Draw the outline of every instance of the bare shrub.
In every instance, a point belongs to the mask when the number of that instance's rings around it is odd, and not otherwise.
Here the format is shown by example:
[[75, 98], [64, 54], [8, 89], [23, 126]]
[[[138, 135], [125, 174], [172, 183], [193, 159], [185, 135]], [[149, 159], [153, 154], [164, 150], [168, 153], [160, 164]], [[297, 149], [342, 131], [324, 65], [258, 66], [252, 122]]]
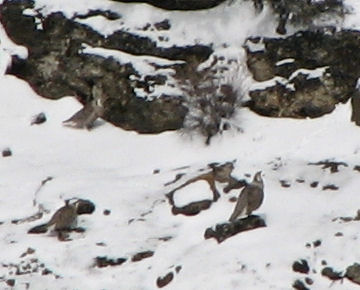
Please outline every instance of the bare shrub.
[[198, 67], [191, 66], [186, 70], [176, 76], [179, 86], [184, 94], [185, 105], [188, 107], [188, 113], [185, 118], [182, 132], [188, 134], [198, 133], [204, 136], [206, 139], [205, 143], [209, 146], [211, 138], [217, 134], [229, 129], [232, 125], [230, 120], [233, 116], [237, 108], [240, 107], [245, 91], [239, 83], [245, 78], [243, 66], [239, 60], [226, 60], [222, 57], [213, 56], [209, 62]]

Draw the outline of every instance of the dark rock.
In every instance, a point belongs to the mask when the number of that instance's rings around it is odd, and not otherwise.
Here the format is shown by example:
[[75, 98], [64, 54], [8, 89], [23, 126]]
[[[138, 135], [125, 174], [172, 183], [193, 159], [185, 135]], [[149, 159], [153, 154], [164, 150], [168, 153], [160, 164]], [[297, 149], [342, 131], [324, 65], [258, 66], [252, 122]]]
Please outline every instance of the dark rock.
[[77, 207], [77, 213], [78, 215], [87, 214], [92, 214], [95, 210], [95, 204], [89, 200], [82, 199], [78, 199], [80, 200], [76, 201]]
[[152, 251], [143, 251], [145, 252], [140, 252], [136, 254], [133, 256], [132, 257], [131, 261], [133, 262], [137, 262], [142, 260], [153, 256], [154, 254], [154, 252]]
[[31, 125], [35, 125], [34, 124], [38, 125], [43, 123], [46, 122], [47, 119], [45, 113], [42, 112], [38, 114], [33, 117], [31, 121]]
[[292, 266], [293, 271], [296, 272], [302, 273], [304, 274], [308, 274], [310, 270], [309, 266], [307, 261], [303, 259], [299, 260], [301, 261], [295, 261]]
[[[358, 221], [360, 220], [360, 210], [357, 210], [356, 215], [353, 217], [349, 216], [345, 217], [337, 217], [332, 220], [333, 221], [337, 221], [339, 220], [343, 222], [347, 222]], [[338, 235], [336, 234], [336, 236], [340, 236]]]
[[211, 205], [213, 201], [211, 200], [201, 200], [203, 201], [198, 201], [190, 203], [188, 205], [181, 207], [176, 207], [175, 204], [172, 208], [172, 212], [174, 215], [181, 214], [188, 216], [193, 216], [198, 214], [202, 211], [208, 209]]
[[357, 166], [354, 166], [353, 170], [355, 171], [359, 171], [360, 173], [360, 166], [359, 165], [355, 165]]
[[315, 181], [310, 184], [310, 185], [312, 188], [316, 188], [318, 186], [319, 182], [317, 181]]
[[98, 16], [102, 16], [107, 19], [110, 20], [117, 20], [121, 18], [121, 15], [117, 13], [110, 10], [102, 10], [96, 9], [98, 10], [90, 10], [85, 14], [78, 14], [77, 12], [73, 18], [74, 19], [86, 19], [92, 17]]
[[207, 228], [204, 235], [205, 239], [215, 238], [219, 244], [228, 238], [233, 236], [241, 232], [247, 231], [261, 227], [265, 227], [266, 225], [265, 221], [259, 216], [252, 215], [242, 219], [238, 219], [233, 222], [228, 223], [218, 224], [215, 227], [215, 229], [211, 228]]
[[237, 197], [234, 196], [232, 197], [228, 200], [232, 203], [233, 203], [237, 202]]
[[165, 276], [161, 277], [158, 277], [156, 281], [156, 283], [159, 289], [160, 288], [165, 287], [167, 285], [173, 280], [174, 276], [173, 272], [171, 272], [167, 273]]
[[[333, 111], [337, 103], [347, 101], [354, 93], [356, 82], [360, 75], [360, 59], [359, 54], [360, 32], [348, 30], [330, 32], [326, 30], [300, 31], [288, 37], [280, 38], [249, 39], [247, 43], [247, 62], [249, 69], [256, 81], [263, 81], [279, 77], [277, 81], [263, 89], [253, 89], [249, 94], [252, 100], [248, 105], [252, 110], [262, 115], [274, 117], [290, 117], [294, 118], [317, 117]], [[322, 67], [324, 72], [317, 77], [311, 76], [309, 71], [299, 69], [313, 70]], [[257, 50], [251, 49], [255, 41], [264, 46], [264, 50]], [[350, 65], [348, 55], [357, 55]]]
[[103, 211], [103, 214], [107, 216], [111, 214], [111, 211], [107, 209]]
[[61, 13], [54, 13], [47, 16], [41, 15], [39, 11], [37, 17], [42, 19], [43, 30], [38, 30], [35, 23], [35, 17], [23, 14], [23, 10], [33, 7], [33, 2], [29, 0], [17, 1], [6, 0], [0, 5], [1, 22], [10, 38], [15, 42], [28, 48], [28, 59], [13, 58], [11, 67], [7, 72], [27, 81], [38, 94], [47, 98], [56, 99], [69, 95], [76, 96], [82, 104], [86, 104], [100, 96], [105, 109], [102, 118], [107, 121], [126, 130], [135, 130], [141, 133], [155, 133], [182, 128], [184, 119], [188, 111], [181, 97], [161, 95], [148, 99], [136, 95], [134, 88], [143, 87], [150, 87], [158, 82], [168, 81], [166, 76], [141, 76], [130, 63], [122, 64], [111, 57], [107, 58], [84, 52], [84, 45], [122, 51], [134, 55], [154, 56], [171, 60], [184, 60], [185, 64], [166, 67], [179, 71], [183, 70], [188, 66], [196, 66], [208, 58], [213, 51], [208, 45], [198, 45], [179, 47], [175, 46], [166, 48], [157, 46], [157, 43], [149, 38], [138, 36], [125, 31], [117, 31], [107, 37], [100, 34], [89, 27], [67, 18]]
[[96, 257], [95, 260], [95, 266], [101, 268], [111, 266], [118, 266], [124, 263], [127, 259], [125, 258], [110, 259], [106, 257]]
[[166, 19], [162, 21], [154, 24], [155, 28], [158, 30], [169, 30], [171, 27], [170, 23], [168, 19]]
[[179, 266], [176, 266], [175, 270], [177, 274], [181, 271], [182, 267], [183, 266], [177, 265]]
[[316, 165], [323, 166], [320, 168], [325, 169], [330, 169], [330, 172], [333, 173], [339, 172], [339, 167], [341, 166], [348, 167], [348, 164], [344, 162], [338, 162], [326, 160], [325, 161], [321, 161], [314, 163], [308, 163], [308, 165]]
[[8, 286], [13, 287], [15, 286], [15, 279], [8, 279], [5, 281]]
[[48, 229], [48, 228], [47, 224], [43, 224], [36, 226], [28, 230], [28, 233], [31, 234], [37, 234], [46, 233]]
[[311, 278], [307, 277], [305, 279], [305, 283], [308, 285], [312, 285], [314, 282]]
[[356, 263], [354, 263], [354, 264], [348, 267], [347, 268], [345, 273], [345, 277], [349, 279], [351, 281], [355, 283], [360, 285], [360, 264]]
[[280, 180], [280, 182], [281, 186], [285, 188], [289, 188], [291, 185], [289, 181], [285, 180]]
[[166, 242], [172, 239], [174, 237], [170, 236], [166, 236], [158, 238], [158, 240]]
[[10, 148], [6, 148], [2, 150], [2, 156], [4, 157], [8, 157], [12, 156], [12, 152]]
[[316, 247], [322, 246], [320, 245], [322, 244], [321, 240], [317, 240], [313, 242], [314, 249]]
[[333, 184], [331, 184], [323, 186], [322, 190], [338, 190], [339, 188], [339, 187]]
[[128, 3], [147, 3], [156, 7], [168, 10], [193, 10], [208, 9], [216, 6], [220, 4], [226, 0], [175, 0], [177, 1], [171, 0], [112, 0], [112, 1]]
[[42, 275], [47, 276], [45, 275], [49, 275], [53, 273], [53, 271], [49, 270], [51, 269], [46, 268], [42, 271]]
[[339, 280], [343, 278], [343, 276], [342, 272], [340, 272], [333, 270], [334, 269], [330, 267], [326, 267], [322, 269], [321, 274], [321, 275], [326, 277], [330, 279], [331, 280]]
[[296, 280], [293, 284], [292, 287], [297, 290], [310, 290], [310, 289], [306, 287], [304, 283], [300, 280]]

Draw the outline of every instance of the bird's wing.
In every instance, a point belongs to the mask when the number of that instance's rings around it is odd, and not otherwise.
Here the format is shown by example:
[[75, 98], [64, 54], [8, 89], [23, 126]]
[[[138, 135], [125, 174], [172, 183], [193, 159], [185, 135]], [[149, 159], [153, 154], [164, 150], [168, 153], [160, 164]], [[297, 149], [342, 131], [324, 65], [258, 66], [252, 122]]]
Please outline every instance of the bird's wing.
[[62, 208], [62, 209], [59, 213], [58, 218], [55, 225], [55, 230], [64, 230], [72, 228], [72, 227], [76, 220], [77, 216], [76, 210], [75, 206], [71, 205], [69, 205]]
[[47, 226], [49, 226], [53, 225], [58, 221], [62, 211], [66, 208], [65, 207], [64, 205], [63, 207], [59, 208], [53, 215], [47, 224]]
[[261, 205], [263, 201], [264, 197], [263, 190], [262, 188], [257, 186], [253, 186], [252, 188], [251, 186], [251, 192], [248, 197], [248, 202], [249, 210], [253, 211], [259, 208]]
[[247, 207], [247, 203], [248, 203], [247, 199], [248, 193], [248, 187], [245, 187], [241, 192], [239, 196], [234, 210], [229, 220], [232, 221], [234, 221], [238, 216], [242, 215]]

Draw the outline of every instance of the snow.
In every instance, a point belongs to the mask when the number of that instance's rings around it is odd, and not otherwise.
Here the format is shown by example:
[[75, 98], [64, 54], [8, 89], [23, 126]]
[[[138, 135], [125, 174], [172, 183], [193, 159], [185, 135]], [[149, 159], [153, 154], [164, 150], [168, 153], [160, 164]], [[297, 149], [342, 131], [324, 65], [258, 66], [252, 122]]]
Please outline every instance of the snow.
[[[165, 289], [290, 289], [293, 281], [304, 276], [291, 270], [294, 260], [307, 259], [313, 270], [309, 275], [314, 281], [311, 289], [357, 289], [356, 285], [346, 280], [334, 283], [320, 275], [323, 259], [336, 270], [342, 270], [360, 259], [358, 248], [359, 231], [357, 221], [346, 222], [333, 219], [344, 216], [354, 216], [359, 206], [359, 172], [352, 169], [359, 164], [359, 128], [350, 122], [350, 103], [339, 104], [334, 112], [321, 118], [308, 120], [274, 119], [259, 116], [245, 108], [239, 110], [234, 121], [244, 132], [227, 131], [212, 139], [211, 146], [205, 146], [201, 138], [190, 138], [173, 131], [155, 135], [143, 135], [122, 130], [102, 121], [93, 131], [77, 130], [62, 126], [62, 122], [82, 106], [71, 96], [55, 101], [40, 98], [24, 81], [3, 73], [10, 62], [10, 55], [16, 54], [26, 58], [26, 49], [12, 44], [1, 29], [0, 74], [0, 150], [9, 147], [13, 154], [9, 157], [0, 157], [0, 222], [0, 244], [3, 250], [1, 257], [0, 276], [16, 278], [16, 289], [41, 289], [156, 289], [156, 278], [173, 271], [175, 278]], [[275, 29], [268, 10], [256, 16], [249, 2], [232, 6], [222, 5], [209, 11], [189, 12], [168, 12], [142, 4], [131, 5], [99, 0], [85, 1], [38, 1], [35, 6], [49, 13], [62, 10], [70, 17], [99, 7], [117, 10], [132, 33], [147, 23], [169, 18], [173, 28], [168, 46], [174, 43], [178, 45], [196, 43], [197, 39], [218, 45], [219, 51], [228, 55], [236, 55], [236, 49], [220, 50], [221, 43], [238, 44], [254, 32], [264, 35]], [[265, 201], [257, 212], [266, 219], [267, 227], [239, 234], [218, 245], [214, 239], [205, 240], [203, 236], [205, 229], [228, 219], [235, 205], [228, 200], [239, 194], [237, 189], [227, 194], [221, 193], [221, 198], [208, 209], [195, 216], [172, 215], [170, 206], [165, 196], [175, 185], [164, 186], [179, 173], [186, 174], [176, 185], [212, 162], [223, 162], [235, 160], [234, 177], [250, 179], [256, 171], [263, 170], [265, 185]], [[49, 234], [30, 235], [26, 232], [34, 226], [47, 221], [55, 210], [64, 204], [62, 200], [73, 197], [89, 199], [97, 205], [94, 214], [81, 216], [78, 224], [87, 231], [72, 234], [73, 241], [61, 242]], [[201, 181], [177, 192], [175, 199], [180, 205], [212, 197], [207, 184]], [[27, 263], [35, 257], [55, 274], [45, 275], [37, 273], [15, 276], [6, 265]], [[120, 266], [101, 268], [92, 267], [96, 256], [128, 259]], [[342, 161], [348, 164], [337, 173], [307, 163], [321, 160]], [[11, 221], [31, 216], [39, 210], [33, 205], [34, 199], [48, 211], [40, 220], [15, 224]], [[139, 251], [154, 250], [154, 256], [139, 262], [131, 262], [131, 257]], [[46, 113], [47, 121], [41, 125], [30, 125], [32, 117], [41, 112]], [[130, 62], [139, 64], [139, 69], [150, 69], [142, 57], [131, 57]], [[96, 19], [93, 25], [103, 27], [109, 21]], [[97, 48], [87, 47], [84, 52], [105, 53]], [[353, 27], [358, 24], [351, 15], [346, 25]], [[339, 186], [338, 190], [322, 190], [328, 184]], [[20, 257], [29, 247], [35, 249], [35, 253]], [[305, 246], [321, 239], [321, 247]], [[291, 187], [283, 188], [279, 180], [286, 180]], [[37, 191], [39, 186], [48, 177], [53, 177]], [[238, 27], [238, 31], [227, 30], [223, 27]], [[346, 0], [358, 9], [357, 1]], [[175, 273], [176, 266], [181, 266], [180, 273]], [[320, 184], [314, 188], [310, 186], [315, 181]], [[104, 210], [110, 210], [110, 215], [103, 215]], [[335, 236], [340, 231], [344, 236]]]
[[327, 66], [323, 67], [321, 67], [314, 69], [311, 70], [307, 69], [299, 69], [295, 71], [290, 75], [289, 79], [290, 81], [295, 78], [300, 74], [306, 75], [307, 80], [308, 79], [317, 78], [321, 78], [326, 71], [329, 67]]
[[177, 207], [182, 207], [190, 203], [195, 201], [210, 200], [213, 198], [208, 183], [205, 181], [197, 181], [197, 182], [190, 184], [184, 188], [180, 189], [175, 193], [174, 202]]
[[275, 85], [280, 84], [284, 86], [290, 90], [295, 90], [294, 84], [290, 83], [289, 84], [289, 80], [283, 77], [277, 76], [265, 81], [259, 82], [254, 82], [254, 83], [250, 85], [251, 90], [263, 90], [267, 88], [277, 86]]
[[[136, 88], [135, 90], [137, 97], [143, 97], [149, 100], [156, 98], [153, 96], [161, 96], [162, 94], [173, 95], [181, 95], [181, 91], [175, 87], [175, 80], [173, 80], [172, 75], [176, 72], [172, 69], [155, 69], [156, 66], [165, 66], [184, 63], [181, 61], [173, 61], [163, 58], [148, 56], [135, 56], [131, 54], [115, 50], [107, 49], [96, 47], [95, 48], [85, 44], [83, 44], [82, 54], [91, 54], [101, 56], [106, 58], [111, 57], [113, 58], [121, 64], [131, 63], [134, 68], [142, 77], [149, 75], [155, 75], [161, 73], [166, 76], [172, 81], [167, 81], [165, 85], [159, 85], [153, 86], [153, 90], [150, 95], [143, 89]], [[139, 79], [136, 75], [129, 76], [132, 80]], [[168, 85], [172, 82], [173, 86]], [[140, 80], [144, 81], [143, 79]]]
[[283, 59], [277, 62], [276, 65], [279, 66], [286, 64], [292, 63], [296, 60], [292, 58], [285, 58], [287, 59]]

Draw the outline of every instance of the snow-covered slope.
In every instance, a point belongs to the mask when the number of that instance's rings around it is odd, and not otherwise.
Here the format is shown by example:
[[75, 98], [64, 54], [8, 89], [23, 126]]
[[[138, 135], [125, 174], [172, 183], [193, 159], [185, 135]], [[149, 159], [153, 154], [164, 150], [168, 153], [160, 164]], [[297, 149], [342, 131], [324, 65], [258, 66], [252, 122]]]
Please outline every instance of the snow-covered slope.
[[[354, 217], [360, 206], [359, 187], [359, 172], [353, 168], [360, 164], [360, 145], [359, 128], [350, 122], [350, 103], [339, 105], [332, 114], [313, 120], [272, 119], [258, 116], [244, 108], [239, 111], [234, 121], [244, 132], [227, 131], [221, 136], [214, 137], [210, 146], [205, 146], [202, 139], [173, 132], [156, 135], [142, 135], [122, 130], [100, 120], [92, 131], [70, 129], [61, 123], [82, 106], [71, 96], [55, 101], [46, 100], [36, 95], [26, 83], [5, 73], [2, 68], [0, 82], [0, 151], [9, 148], [13, 155], [0, 158], [0, 243], [2, 250], [0, 265], [1, 289], [11, 288], [4, 281], [15, 278], [15, 289], [157, 289], [156, 280], [171, 272], [175, 275], [165, 289], [290, 289], [295, 279], [303, 279], [306, 275], [293, 272], [292, 263], [299, 259], [307, 260], [312, 271], [306, 276], [314, 280], [311, 289], [357, 289], [356, 285], [346, 280], [333, 282], [320, 274], [325, 262], [336, 270], [344, 270], [347, 266], [360, 261], [358, 221], [345, 222], [337, 217]], [[165, 195], [181, 182], [166, 186], [180, 172], [192, 176], [212, 162], [235, 161], [234, 177], [247, 178], [262, 169], [265, 183], [265, 202], [257, 212], [266, 220], [267, 227], [239, 234], [219, 244], [213, 239], [204, 240], [205, 229], [228, 219], [235, 205], [228, 200], [239, 193], [238, 189], [224, 195], [208, 209], [195, 216], [173, 215]], [[219, 48], [222, 43], [239, 44], [258, 27], [258, 33], [274, 31], [274, 25], [266, 11], [255, 18], [249, 2], [244, 7], [223, 5], [208, 12], [165, 12], [146, 5], [120, 4], [107, 1], [67, 1], [36, 1], [39, 8], [45, 6], [49, 12], [64, 9], [70, 15], [76, 11], [83, 12], [92, 5], [117, 10], [124, 16], [129, 28], [134, 30], [152, 19], [171, 18], [177, 25], [179, 32], [172, 35], [174, 43], [218, 40]], [[26, 232], [32, 227], [48, 220], [56, 209], [63, 205], [64, 200], [73, 197], [89, 199], [96, 204], [96, 211], [91, 215], [80, 216], [79, 225], [87, 230], [83, 233], [71, 233], [71, 241], [61, 242], [50, 234], [30, 235]], [[200, 182], [177, 192], [178, 203], [207, 198], [209, 189], [206, 183]], [[16, 52], [25, 56], [24, 50], [7, 41], [1, 33], [1, 66], [7, 63], [9, 54]], [[101, 268], [95, 267], [95, 257], [122, 258], [127, 259], [122, 265]], [[331, 173], [329, 169], [309, 164], [325, 160], [345, 162], [347, 166], [339, 166], [339, 172]], [[36, 213], [40, 204], [49, 212], [39, 220], [13, 223]], [[46, 113], [47, 121], [40, 125], [31, 125], [32, 117], [41, 112]], [[137, 262], [131, 260], [135, 253], [153, 251], [152, 256]], [[239, 27], [239, 31], [226, 33], [226, 27]], [[325, 189], [334, 184], [336, 190]], [[320, 239], [321, 245], [312, 243]], [[31, 272], [20, 276], [18, 272]], [[103, 20], [96, 25], [105, 25]]]

